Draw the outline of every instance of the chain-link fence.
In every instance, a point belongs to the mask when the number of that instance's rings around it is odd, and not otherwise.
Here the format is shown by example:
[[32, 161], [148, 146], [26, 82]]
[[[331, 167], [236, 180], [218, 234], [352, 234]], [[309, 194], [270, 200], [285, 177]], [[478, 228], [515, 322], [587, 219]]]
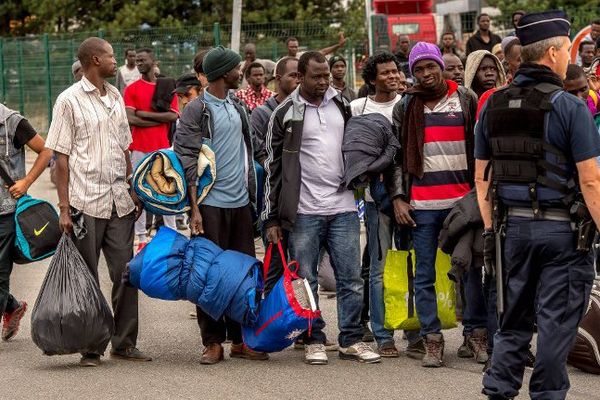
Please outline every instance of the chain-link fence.
[[[231, 27], [215, 24], [211, 26], [197, 26], [173, 29], [162, 28], [158, 29], [86, 32], [55, 35], [43, 35], [14, 38], [0, 38], [0, 101], [9, 107], [18, 110], [29, 119], [38, 131], [47, 132], [51, 118], [52, 107], [57, 96], [73, 82], [71, 67], [76, 58], [77, 48], [84, 39], [91, 36], [102, 37], [112, 44], [119, 66], [124, 63], [126, 48], [153, 47], [162, 74], [176, 78], [184, 73], [191, 72], [193, 59], [197, 51], [221, 44], [230, 45]], [[287, 53], [285, 39], [292, 36], [299, 40], [300, 49], [318, 49], [337, 43], [339, 31], [343, 30], [347, 36], [355, 35], [358, 31], [327, 21], [258, 24], [242, 25], [241, 52], [245, 43], [255, 43], [257, 47], [257, 57], [276, 60]], [[349, 39], [344, 49], [340, 51], [351, 60], [356, 45]], [[353, 83], [355, 75], [353, 68], [349, 68], [348, 81]], [[358, 54], [362, 50], [358, 45]]]

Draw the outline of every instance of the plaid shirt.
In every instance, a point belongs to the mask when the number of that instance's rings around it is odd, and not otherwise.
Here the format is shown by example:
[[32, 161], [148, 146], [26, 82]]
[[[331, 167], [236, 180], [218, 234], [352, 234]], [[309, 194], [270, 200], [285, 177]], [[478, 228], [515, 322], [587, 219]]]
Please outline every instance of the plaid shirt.
[[236, 92], [236, 96], [246, 104], [251, 112], [257, 107], [262, 105], [271, 97], [276, 94], [263, 86], [258, 96], [250, 85], [247, 89], [241, 89]]

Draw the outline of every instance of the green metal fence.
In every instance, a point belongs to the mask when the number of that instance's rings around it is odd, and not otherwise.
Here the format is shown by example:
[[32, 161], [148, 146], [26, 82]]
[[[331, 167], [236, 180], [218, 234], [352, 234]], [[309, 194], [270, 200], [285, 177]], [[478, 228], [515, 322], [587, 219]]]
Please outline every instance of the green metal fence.
[[[51, 119], [52, 107], [57, 96], [73, 82], [71, 67], [76, 58], [77, 48], [84, 39], [91, 36], [102, 37], [112, 44], [119, 65], [124, 64], [124, 51], [128, 48], [153, 47], [162, 74], [174, 77], [191, 71], [194, 55], [200, 50], [221, 44], [229, 45], [231, 36], [231, 27], [217, 24], [209, 26], [196, 26], [181, 28], [165, 28], [138, 30], [82, 32], [69, 34], [43, 35], [12, 38], [0, 38], [0, 101], [9, 107], [18, 110], [30, 120], [35, 128], [42, 133], [47, 131]], [[242, 25], [241, 47], [250, 42], [257, 44], [257, 58], [278, 59], [286, 53], [285, 39], [290, 36], [297, 37], [302, 49], [317, 49], [336, 43], [341, 29], [348, 35], [356, 34], [356, 30], [326, 21], [298, 22]], [[354, 47], [350, 39], [342, 52], [350, 60]], [[351, 72], [348, 77], [351, 82], [354, 77]]]
[[[43, 133], [47, 131], [52, 115], [52, 107], [57, 96], [73, 82], [71, 66], [75, 59], [78, 46], [86, 37], [97, 36], [107, 39], [113, 46], [119, 65], [124, 63], [124, 50], [128, 48], [153, 47], [162, 73], [174, 77], [191, 71], [194, 55], [200, 50], [221, 44], [229, 45], [231, 37], [231, 26], [216, 24], [180, 28], [166, 28], [114, 31], [102, 31], [30, 36], [14, 38], [0, 38], [0, 101], [10, 107], [18, 110], [29, 119], [37, 130]], [[257, 57], [276, 60], [286, 53], [285, 38], [292, 36], [298, 38], [302, 50], [309, 49], [319, 49], [338, 42], [338, 33], [343, 31], [349, 39], [341, 52], [347, 59], [356, 61], [349, 64], [348, 82], [354, 84], [358, 74], [354, 67], [366, 52], [367, 36], [365, 26], [329, 21], [293, 21], [288, 22], [242, 25], [241, 48], [246, 43], [255, 43], [257, 47]], [[566, 10], [573, 20], [573, 30], [576, 31], [600, 15], [599, 7]], [[500, 32], [511, 30], [511, 22], [505, 17], [494, 17], [494, 28]], [[473, 15], [465, 15], [461, 22], [463, 33], [474, 27]], [[387, 36], [387, 28], [380, 33]]]

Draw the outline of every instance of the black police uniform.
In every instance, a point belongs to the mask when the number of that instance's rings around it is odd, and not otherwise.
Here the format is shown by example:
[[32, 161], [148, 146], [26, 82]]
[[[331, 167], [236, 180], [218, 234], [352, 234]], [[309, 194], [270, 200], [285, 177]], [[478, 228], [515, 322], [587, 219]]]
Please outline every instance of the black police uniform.
[[[529, 343], [532, 338], [534, 321], [538, 327], [537, 357], [529, 388], [531, 398], [543, 400], [564, 399], [569, 388], [566, 359], [575, 337], [578, 325], [587, 306], [594, 275], [592, 253], [577, 250], [577, 234], [572, 227], [569, 209], [577, 191], [576, 163], [600, 156], [600, 138], [586, 105], [579, 99], [561, 90], [562, 82], [549, 68], [529, 64], [522, 65], [512, 84], [492, 95], [483, 109], [476, 130], [475, 158], [482, 160], [491, 160], [491, 188], [502, 212], [495, 216], [495, 223], [504, 221], [505, 233], [502, 254], [504, 312], [499, 318], [499, 328], [495, 336], [491, 367], [483, 377], [484, 393], [492, 399], [509, 399], [515, 397], [521, 387]], [[546, 12], [543, 18], [555, 13], [551, 18], [562, 18], [562, 12]]]

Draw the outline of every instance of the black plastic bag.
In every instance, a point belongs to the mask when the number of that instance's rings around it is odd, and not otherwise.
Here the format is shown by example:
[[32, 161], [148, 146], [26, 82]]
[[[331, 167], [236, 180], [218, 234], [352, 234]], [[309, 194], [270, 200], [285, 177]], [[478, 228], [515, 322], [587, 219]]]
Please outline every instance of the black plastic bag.
[[33, 310], [31, 327], [32, 341], [47, 355], [54, 355], [80, 353], [88, 353], [103, 354], [112, 336], [114, 329], [114, 324], [111, 311], [95, 279], [72, 241], [68, 236], [63, 234], [49, 267]]

